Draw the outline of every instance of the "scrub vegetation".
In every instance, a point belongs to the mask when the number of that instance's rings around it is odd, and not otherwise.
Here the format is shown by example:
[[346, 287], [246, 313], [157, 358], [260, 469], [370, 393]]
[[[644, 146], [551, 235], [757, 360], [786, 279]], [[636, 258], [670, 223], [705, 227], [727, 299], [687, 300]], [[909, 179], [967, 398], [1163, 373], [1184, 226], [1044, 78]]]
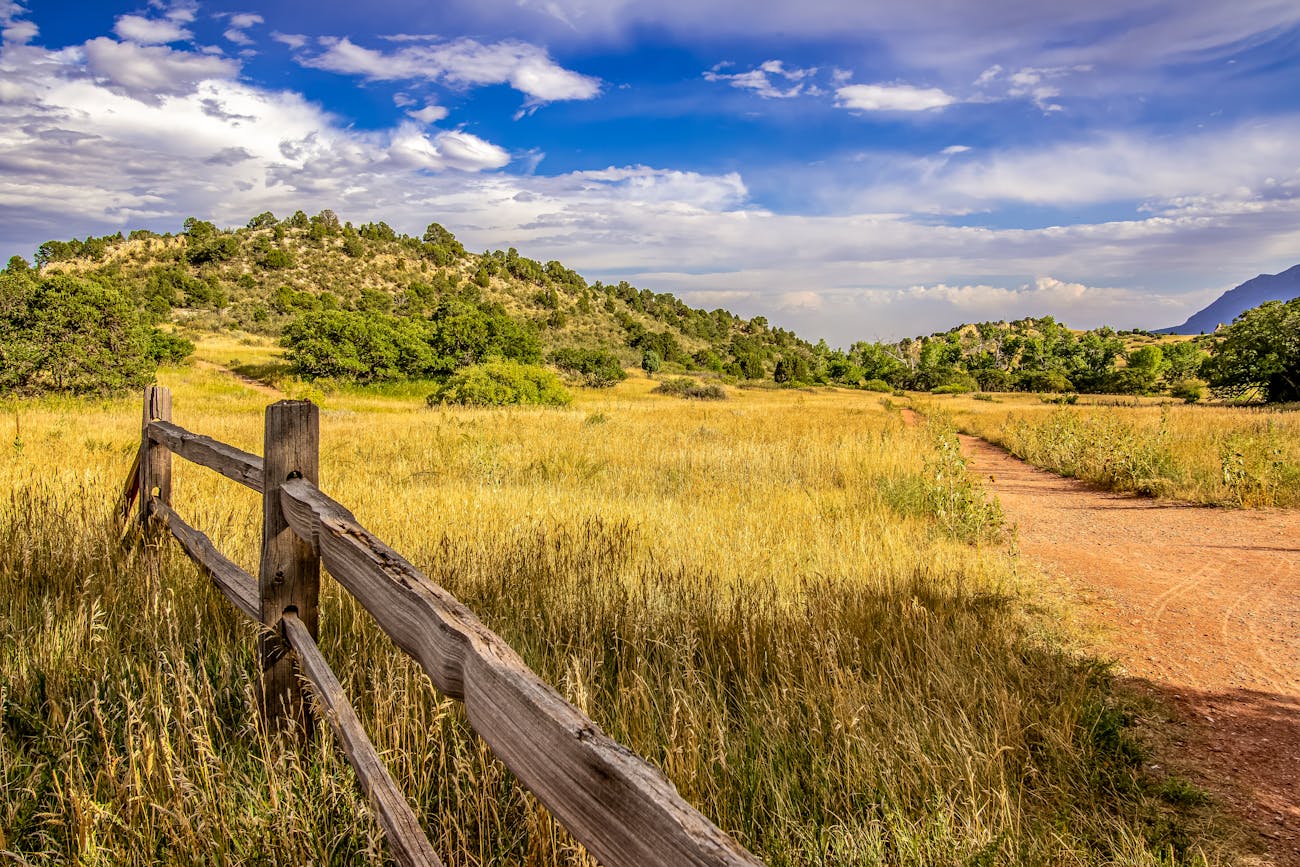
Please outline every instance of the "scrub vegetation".
[[[686, 798], [771, 865], [960, 864], [1148, 865], [1228, 863], [1232, 858], [1206, 824], [1208, 808], [1151, 776], [1126, 703], [1102, 663], [1072, 651], [1031, 590], [1036, 579], [1007, 546], [998, 513], [964, 469], [951, 427], [938, 420], [909, 428], [877, 393], [750, 388], [723, 402], [666, 400], [640, 375], [604, 389], [577, 389], [568, 408], [432, 406], [398, 386], [323, 391], [321, 485], [513, 644], [532, 667], [618, 739], [664, 770]], [[257, 728], [254, 632], [174, 545], [121, 544], [112, 508], [139, 437], [139, 397], [14, 400], [4, 407], [14, 426], [0, 453], [0, 587], [0, 850], [18, 863], [385, 863], [388, 855], [351, 772], [325, 731], [304, 753], [276, 749]], [[325, 579], [321, 646], [448, 865], [590, 863], [472, 733], [458, 704], [441, 697], [353, 602]], [[228, 339], [199, 345], [199, 365], [160, 369], [182, 426], [260, 452], [262, 408], [270, 399], [205, 360], [271, 364], [269, 351]], [[208, 471], [177, 461], [174, 505], [246, 569], [256, 564], [259, 498]]]
[[1300, 417], [1295, 405], [1237, 406], [1189, 405], [1181, 402], [1091, 397], [1078, 398], [1072, 403], [1046, 402], [1032, 395], [986, 394], [967, 397], [919, 397], [915, 404], [920, 411], [949, 416], [962, 430], [995, 443], [1034, 465], [1110, 489], [1213, 505], [1239, 507], [1300, 507]]

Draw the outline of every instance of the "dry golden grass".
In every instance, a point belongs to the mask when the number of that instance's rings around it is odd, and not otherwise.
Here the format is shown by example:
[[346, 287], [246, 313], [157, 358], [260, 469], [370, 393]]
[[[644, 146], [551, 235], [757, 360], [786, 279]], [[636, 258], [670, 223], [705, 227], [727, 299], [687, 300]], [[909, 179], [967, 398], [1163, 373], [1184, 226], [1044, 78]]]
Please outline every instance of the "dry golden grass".
[[[653, 383], [637, 377], [608, 392], [583, 392], [569, 410], [426, 410], [418, 398], [350, 393], [323, 397], [321, 486], [505, 636], [534, 668], [616, 737], [661, 767], [690, 801], [771, 864], [1113, 864], [1222, 863], [1229, 859], [1193, 816], [1158, 800], [1102, 666], [1061, 651], [1024, 594], [1020, 565], [997, 541], [997, 516], [963, 472], [948, 430], [936, 425], [910, 429], [875, 396], [851, 392], [746, 391], [715, 405], [649, 395]], [[384, 863], [387, 854], [353, 779], [326, 735], [301, 756], [274, 751], [257, 728], [253, 631], [172, 545], [152, 557], [119, 543], [109, 510], [138, 439], [137, 398], [96, 402], [50, 400], [7, 405], [21, 437], [3, 439], [0, 480], [11, 493], [0, 506], [0, 702], [0, 851], [20, 863]], [[440, 698], [359, 608], [326, 580], [321, 645], [448, 865], [585, 864], [584, 857], [473, 735], [456, 703]], [[208, 367], [165, 370], [177, 424], [260, 453], [262, 409], [269, 398]], [[246, 568], [256, 563], [258, 497], [228, 481], [177, 460], [174, 506]], [[212, 342], [200, 354], [257, 359], [257, 349]]]
[[994, 442], [1037, 466], [1114, 489], [1217, 505], [1241, 507], [1300, 507], [1300, 414], [1292, 407], [1279, 408], [1181, 404], [1167, 400], [1081, 396], [1077, 405], [1062, 406], [1045, 404], [1035, 395], [1000, 394], [992, 401], [974, 399], [968, 396], [916, 398], [917, 409], [947, 415], [963, 430]]

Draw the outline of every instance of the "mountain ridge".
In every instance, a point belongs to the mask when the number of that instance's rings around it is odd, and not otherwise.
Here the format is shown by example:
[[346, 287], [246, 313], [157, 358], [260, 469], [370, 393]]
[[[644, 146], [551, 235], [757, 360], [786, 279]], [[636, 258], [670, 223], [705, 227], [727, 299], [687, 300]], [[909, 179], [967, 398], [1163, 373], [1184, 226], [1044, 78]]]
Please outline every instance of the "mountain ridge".
[[1189, 317], [1183, 324], [1159, 329], [1154, 333], [1183, 335], [1187, 334], [1212, 333], [1221, 325], [1229, 324], [1242, 313], [1268, 301], [1287, 301], [1300, 296], [1300, 263], [1286, 270], [1275, 274], [1261, 274], [1225, 292], [1209, 305]]

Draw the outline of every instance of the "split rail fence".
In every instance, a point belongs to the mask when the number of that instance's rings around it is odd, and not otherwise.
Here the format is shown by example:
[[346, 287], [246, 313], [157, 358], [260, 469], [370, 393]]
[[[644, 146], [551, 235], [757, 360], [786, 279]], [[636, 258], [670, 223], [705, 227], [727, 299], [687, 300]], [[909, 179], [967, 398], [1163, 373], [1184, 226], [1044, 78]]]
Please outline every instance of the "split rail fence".
[[[464, 703], [470, 724], [511, 772], [601, 864], [613, 867], [639, 865], [731, 867], [760, 865], [759, 861], [687, 803], [657, 769], [604, 734], [598, 726], [530, 670], [516, 652], [461, 603], [358, 523], [352, 513], [318, 489], [319, 412], [309, 401], [281, 401], [266, 408], [263, 458], [179, 427], [171, 422], [171, 394], [166, 388], [150, 387], [145, 393], [141, 446], [122, 495], [124, 518], [138, 496], [140, 522], [151, 532], [164, 527], [242, 613], [261, 625], [258, 650], [262, 669], [261, 709], [270, 730], [308, 737], [313, 719], [303, 699], [302, 679], [309, 683], [316, 711], [331, 725], [377, 815], [396, 861], [405, 865], [441, 865], [411, 807], [385, 767], [317, 645], [321, 562], [341, 587], [353, 595], [397, 645], [421, 665], [439, 691]], [[264, 495], [260, 573], [253, 577], [221, 553], [203, 533], [186, 523], [172, 506], [172, 454], [209, 468]]]

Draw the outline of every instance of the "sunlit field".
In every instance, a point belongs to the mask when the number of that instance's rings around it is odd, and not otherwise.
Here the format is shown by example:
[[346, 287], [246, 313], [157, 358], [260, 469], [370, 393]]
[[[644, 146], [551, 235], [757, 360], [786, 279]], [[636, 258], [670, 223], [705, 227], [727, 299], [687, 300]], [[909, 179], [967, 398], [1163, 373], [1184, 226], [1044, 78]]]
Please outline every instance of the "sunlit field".
[[[1029, 590], [1035, 577], [1008, 552], [997, 510], [965, 474], [952, 430], [937, 421], [910, 428], [880, 395], [834, 390], [731, 391], [729, 400], [706, 404], [648, 393], [655, 383], [637, 376], [610, 391], [580, 391], [567, 410], [427, 409], [421, 395], [321, 394], [321, 487], [500, 632], [539, 673], [619, 740], [660, 766], [690, 802], [769, 864], [1118, 864], [1229, 863], [1197, 810], [1161, 799], [1162, 781], [1150, 777], [1103, 665], [1066, 650]], [[277, 749], [257, 730], [255, 632], [173, 544], [151, 551], [120, 540], [112, 509], [139, 438], [139, 397], [107, 401], [50, 400], [7, 404], [0, 481], [10, 493], [0, 506], [0, 854], [16, 863], [382, 864], [389, 856], [352, 774], [325, 731], [304, 753]], [[445, 862], [451, 865], [590, 863], [470, 731], [464, 717], [327, 577], [322, 608], [322, 647]], [[162, 370], [178, 424], [260, 454], [262, 408], [274, 398], [203, 365]], [[247, 569], [256, 567], [260, 498], [207, 470], [175, 461], [174, 508]], [[1170, 429], [1215, 411], [1173, 409]], [[963, 425], [1000, 424], [963, 404]], [[201, 359], [239, 351], [235, 344], [201, 348]]]
[[966, 396], [917, 398], [917, 409], [945, 415], [964, 431], [989, 440], [1037, 466], [1113, 489], [1216, 505], [1241, 507], [1300, 506], [1300, 414], [1293, 405], [1279, 408], [1192, 405], [1166, 400], [1081, 396], [1075, 405], [1050, 405], [1034, 395], [999, 394], [986, 401]]

